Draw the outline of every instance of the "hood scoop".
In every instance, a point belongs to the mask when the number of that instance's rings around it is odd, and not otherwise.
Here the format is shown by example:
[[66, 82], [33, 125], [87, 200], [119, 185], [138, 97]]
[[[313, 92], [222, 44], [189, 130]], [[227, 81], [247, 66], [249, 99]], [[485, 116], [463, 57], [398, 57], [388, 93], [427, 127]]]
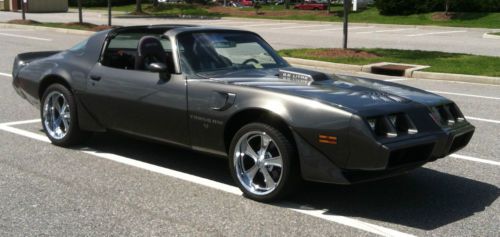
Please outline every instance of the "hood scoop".
[[284, 68], [279, 70], [279, 78], [285, 80], [301, 83], [309, 85], [313, 82], [329, 80], [330, 78], [327, 74], [315, 71], [299, 68]]

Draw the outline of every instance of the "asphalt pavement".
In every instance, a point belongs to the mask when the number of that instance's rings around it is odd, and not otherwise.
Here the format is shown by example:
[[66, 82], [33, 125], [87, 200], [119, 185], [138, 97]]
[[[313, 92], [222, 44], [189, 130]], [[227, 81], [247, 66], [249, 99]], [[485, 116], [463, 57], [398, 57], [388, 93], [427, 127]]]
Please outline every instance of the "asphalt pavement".
[[[482, 37], [485, 32], [500, 31], [500, 25], [495, 29], [467, 28], [427, 26], [418, 26], [379, 24], [351, 23], [349, 30], [349, 47], [382, 48], [390, 48], [449, 52], [496, 56], [500, 56], [500, 39], [486, 39]], [[225, 18], [217, 20], [206, 19], [202, 20], [191, 19], [153, 18], [113, 18], [113, 24], [118, 25], [180, 24], [211, 25], [246, 29], [256, 32], [265, 37], [276, 49], [291, 48], [309, 48], [342, 47], [342, 24], [338, 22], [290, 21], [259, 19], [237, 18]], [[27, 14], [28, 19], [46, 22], [77, 22], [78, 16], [74, 10], [68, 13], [36, 13]], [[99, 24], [107, 24], [107, 16], [104, 11], [84, 11], [84, 21]], [[5, 22], [9, 20], [20, 18], [20, 13], [2, 12], [0, 16], [0, 22]]]
[[96, 134], [82, 147], [70, 149], [60, 148], [48, 143], [41, 130], [38, 110], [19, 97], [12, 88], [10, 75], [14, 56], [20, 52], [62, 49], [67, 48], [82, 40], [85, 36], [28, 30], [0, 29], [0, 203], [0, 236], [193, 236], [374, 236], [498, 236], [500, 219], [500, 148], [500, 86], [388, 77], [382, 79], [433, 91], [456, 101], [477, 131], [468, 147], [454, 155], [428, 164], [421, 168], [399, 177], [352, 186], [344, 186], [309, 183], [298, 195], [280, 203], [268, 204], [257, 203], [241, 196], [230, 176], [226, 160], [165, 145], [143, 141], [116, 134]]

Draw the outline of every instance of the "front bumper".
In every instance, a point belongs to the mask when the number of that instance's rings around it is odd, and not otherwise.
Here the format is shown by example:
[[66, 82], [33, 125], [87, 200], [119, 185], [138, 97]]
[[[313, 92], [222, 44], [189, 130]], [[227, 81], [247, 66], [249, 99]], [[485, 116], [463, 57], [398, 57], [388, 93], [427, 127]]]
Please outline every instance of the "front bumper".
[[[418, 137], [401, 140], [396, 142], [384, 143], [361, 141], [357, 144], [352, 144], [358, 149], [352, 149], [347, 165], [340, 167], [333, 163], [329, 157], [310, 146], [304, 150], [305, 142], [304, 140], [297, 142], [301, 159], [302, 177], [307, 180], [329, 183], [344, 184], [351, 184], [384, 178], [397, 175], [419, 167], [426, 163], [446, 156], [463, 148], [468, 144], [476, 128], [469, 123], [465, 122], [459, 126], [442, 130], [442, 131], [424, 134]], [[295, 135], [296, 139], [302, 140]]]

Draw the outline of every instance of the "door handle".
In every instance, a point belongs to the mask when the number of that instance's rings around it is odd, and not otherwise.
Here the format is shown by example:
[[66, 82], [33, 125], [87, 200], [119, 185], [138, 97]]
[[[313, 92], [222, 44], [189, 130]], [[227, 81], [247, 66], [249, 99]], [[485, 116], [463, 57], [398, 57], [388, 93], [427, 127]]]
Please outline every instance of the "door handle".
[[101, 76], [95, 75], [91, 75], [90, 78], [91, 80], [96, 81], [100, 81], [101, 80]]

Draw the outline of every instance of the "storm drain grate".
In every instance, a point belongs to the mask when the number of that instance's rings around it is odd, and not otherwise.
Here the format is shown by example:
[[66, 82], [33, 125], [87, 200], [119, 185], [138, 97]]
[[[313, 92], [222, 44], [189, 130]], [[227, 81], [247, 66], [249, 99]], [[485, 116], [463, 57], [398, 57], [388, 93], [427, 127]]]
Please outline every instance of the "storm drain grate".
[[414, 68], [413, 66], [400, 65], [392, 64], [385, 64], [387, 65], [373, 66], [371, 68], [371, 72], [375, 74], [378, 74], [392, 76], [405, 76], [405, 72], [407, 69]]

